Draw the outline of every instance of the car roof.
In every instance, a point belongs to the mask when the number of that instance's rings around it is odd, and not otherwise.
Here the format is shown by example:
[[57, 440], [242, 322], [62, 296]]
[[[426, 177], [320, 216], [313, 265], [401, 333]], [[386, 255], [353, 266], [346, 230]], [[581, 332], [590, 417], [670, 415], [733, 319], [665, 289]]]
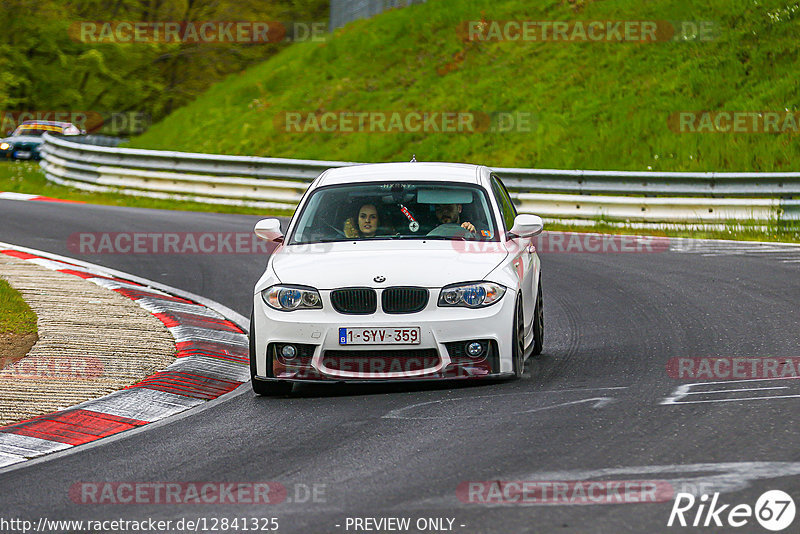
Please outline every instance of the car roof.
[[34, 126], [39, 125], [64, 127], [75, 126], [71, 123], [67, 122], [55, 121], [33, 120], [29, 120], [21, 123], [19, 126]]
[[396, 163], [363, 164], [329, 169], [320, 176], [316, 187], [350, 183], [398, 181], [426, 181], [459, 182], [477, 184], [481, 183], [481, 175], [484, 171], [488, 175], [488, 169], [482, 166], [467, 164], [436, 162], [404, 162]]

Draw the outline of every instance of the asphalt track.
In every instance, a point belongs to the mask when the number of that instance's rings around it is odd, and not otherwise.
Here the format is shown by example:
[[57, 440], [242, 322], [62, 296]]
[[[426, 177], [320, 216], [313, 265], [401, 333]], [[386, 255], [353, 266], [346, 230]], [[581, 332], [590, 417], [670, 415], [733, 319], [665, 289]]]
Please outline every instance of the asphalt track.
[[[720, 502], [753, 505], [765, 490], [783, 489], [800, 505], [800, 426], [795, 415], [800, 404], [800, 380], [734, 381], [718, 386], [671, 378], [665, 369], [671, 357], [800, 357], [800, 265], [791, 254], [745, 253], [721, 245], [706, 253], [551, 253], [542, 255], [546, 332], [543, 356], [528, 362], [524, 380], [470, 385], [300, 386], [291, 398], [256, 398], [247, 385], [195, 412], [0, 472], [0, 519], [71, 519], [82, 520], [277, 517], [281, 533], [355, 532], [346, 528], [348, 517], [453, 518], [453, 532], [728, 532], [730, 527], [697, 529], [666, 526], [673, 502], [608, 504], [496, 505], [462, 502], [455, 492], [464, 481], [560, 481], [567, 480], [664, 481], [677, 491], [693, 486], [721, 492]], [[200, 255], [76, 254], [66, 246], [69, 235], [80, 232], [249, 232], [258, 217], [113, 208], [100, 206], [0, 200], [0, 240], [93, 262], [199, 294], [249, 316], [251, 288], [265, 265], [265, 256], [245, 254]], [[125, 482], [279, 482], [288, 489], [289, 500], [278, 504], [75, 504], [68, 493], [76, 482]], [[303, 502], [303, 487], [325, 488], [314, 502]], [[736, 532], [767, 532], [752, 519]], [[680, 386], [695, 396], [675, 396]], [[797, 532], [798, 517], [787, 532]]]

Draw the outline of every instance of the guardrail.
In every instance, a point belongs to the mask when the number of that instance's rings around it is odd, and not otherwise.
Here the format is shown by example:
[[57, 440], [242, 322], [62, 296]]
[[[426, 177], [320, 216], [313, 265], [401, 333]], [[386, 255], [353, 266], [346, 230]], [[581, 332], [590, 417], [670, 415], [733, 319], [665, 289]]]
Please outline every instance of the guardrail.
[[390, 9], [402, 8], [412, 4], [423, 3], [427, 0], [330, 0], [330, 19], [329, 24], [330, 32], [352, 21], [363, 18], [369, 18]]
[[[496, 168], [496, 172], [507, 186], [519, 210], [551, 218], [691, 224], [734, 221], [759, 222], [800, 219], [800, 189], [800, 173], [682, 173]], [[305, 160], [205, 154], [120, 148], [82, 144], [45, 134], [41, 165], [48, 179], [61, 184], [96, 191], [111, 191], [133, 195], [221, 204], [293, 210], [311, 181], [328, 168], [356, 165], [352, 162]]]
[[73, 142], [98, 146], [116, 147], [117, 146], [128, 141], [128, 139], [120, 137], [97, 134], [87, 134], [89, 135], [71, 136], [68, 139]]

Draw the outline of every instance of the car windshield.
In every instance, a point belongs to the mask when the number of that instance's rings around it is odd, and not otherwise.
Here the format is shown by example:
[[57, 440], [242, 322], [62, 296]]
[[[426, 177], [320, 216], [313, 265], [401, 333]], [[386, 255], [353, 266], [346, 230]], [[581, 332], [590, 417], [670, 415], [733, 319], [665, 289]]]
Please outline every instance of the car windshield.
[[41, 136], [46, 132], [47, 132], [53, 135], [62, 135], [62, 128], [57, 126], [37, 125], [19, 125], [12, 135], [15, 136]]
[[321, 188], [313, 192], [303, 208], [288, 244], [299, 244], [338, 241], [380, 239], [456, 239], [491, 241], [498, 241], [495, 222], [486, 192], [481, 187], [456, 184], [433, 182], [388, 182], [386, 183], [351, 184]]

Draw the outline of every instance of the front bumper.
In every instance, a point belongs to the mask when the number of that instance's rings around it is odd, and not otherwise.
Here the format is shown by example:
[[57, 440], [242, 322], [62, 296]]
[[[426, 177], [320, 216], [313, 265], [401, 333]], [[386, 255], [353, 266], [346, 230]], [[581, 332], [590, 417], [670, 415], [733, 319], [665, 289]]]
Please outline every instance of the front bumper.
[[[323, 310], [277, 311], [264, 304], [259, 293], [254, 295], [255, 347], [255, 378], [260, 380], [373, 382], [378, 381], [409, 381], [439, 379], [469, 379], [504, 376], [512, 372], [511, 348], [514, 296], [510, 291], [495, 305], [480, 309], [456, 308], [441, 308], [437, 306], [438, 290], [432, 290], [428, 305], [420, 312], [405, 314], [385, 314], [380, 309], [372, 315], [349, 315], [336, 312], [330, 304], [329, 293], [322, 290]], [[393, 328], [420, 327], [420, 344], [366, 345], [339, 345], [339, 328]], [[468, 357], [462, 347], [473, 341], [481, 342], [485, 350], [476, 358]], [[294, 344], [299, 355], [289, 361], [281, 356], [280, 348], [287, 344]]]
[[31, 160], [40, 160], [41, 156], [39, 150], [39, 145], [26, 146], [20, 145], [12, 145], [10, 148], [5, 150], [0, 150], [0, 159]]

